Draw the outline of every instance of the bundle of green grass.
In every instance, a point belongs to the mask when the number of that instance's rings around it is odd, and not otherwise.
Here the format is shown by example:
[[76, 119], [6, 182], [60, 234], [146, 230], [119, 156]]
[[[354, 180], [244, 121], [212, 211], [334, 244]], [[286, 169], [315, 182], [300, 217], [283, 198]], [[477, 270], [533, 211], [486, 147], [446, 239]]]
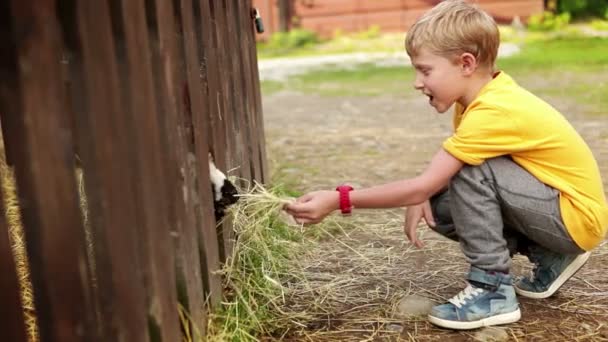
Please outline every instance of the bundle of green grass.
[[227, 260], [222, 271], [226, 290], [221, 307], [212, 317], [207, 338], [211, 340], [232, 341], [258, 340], [256, 336], [273, 334], [277, 330], [281, 330], [286, 318], [280, 313], [279, 304], [284, 304], [286, 288], [283, 284], [298, 275], [290, 267], [292, 258], [302, 247], [302, 226], [297, 225], [294, 219], [283, 211], [284, 205], [293, 200], [279, 187], [267, 189], [256, 183], [252, 188], [241, 194], [238, 202], [230, 208], [229, 212], [236, 236], [236, 240], [232, 255]]

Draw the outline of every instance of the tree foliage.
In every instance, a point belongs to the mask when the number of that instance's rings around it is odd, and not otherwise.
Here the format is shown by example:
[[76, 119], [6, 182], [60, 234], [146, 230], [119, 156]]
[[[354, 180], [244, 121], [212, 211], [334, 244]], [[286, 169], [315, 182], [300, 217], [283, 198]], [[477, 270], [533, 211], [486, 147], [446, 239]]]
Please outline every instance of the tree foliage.
[[545, 0], [545, 5], [548, 10], [560, 13], [569, 13], [574, 18], [595, 17], [608, 18], [608, 0]]

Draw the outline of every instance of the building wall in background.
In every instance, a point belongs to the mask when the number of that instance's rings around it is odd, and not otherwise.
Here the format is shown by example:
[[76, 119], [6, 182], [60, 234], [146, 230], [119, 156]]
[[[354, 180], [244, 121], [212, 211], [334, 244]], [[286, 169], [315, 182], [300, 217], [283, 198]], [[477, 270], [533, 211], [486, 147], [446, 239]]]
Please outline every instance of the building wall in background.
[[[330, 37], [338, 29], [344, 32], [353, 32], [364, 31], [373, 26], [377, 26], [384, 32], [404, 32], [414, 23], [417, 18], [440, 1], [436, 0], [289, 0], [291, 5], [291, 17], [292, 27], [298, 27], [314, 31], [322, 37]], [[510, 23], [517, 15], [524, 23], [529, 16], [542, 12], [544, 8], [543, 0], [472, 0], [483, 9], [487, 11], [500, 23]], [[258, 39], [265, 39], [271, 34], [279, 30], [279, 19], [278, 0], [253, 0], [253, 4], [257, 7], [264, 21], [266, 32], [262, 35], [258, 35]]]

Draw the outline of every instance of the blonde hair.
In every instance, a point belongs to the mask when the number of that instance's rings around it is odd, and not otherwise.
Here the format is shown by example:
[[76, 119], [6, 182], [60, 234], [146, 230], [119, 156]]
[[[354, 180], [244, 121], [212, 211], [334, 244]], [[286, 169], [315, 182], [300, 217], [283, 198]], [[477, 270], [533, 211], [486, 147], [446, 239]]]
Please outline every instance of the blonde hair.
[[496, 59], [500, 38], [497, 25], [491, 16], [474, 5], [462, 0], [448, 0], [440, 3], [424, 14], [410, 29], [407, 33], [405, 44], [407, 52], [410, 57], [416, 56], [423, 47], [429, 49], [433, 53], [449, 58], [465, 53], [470, 53], [475, 56], [480, 65], [493, 68]]

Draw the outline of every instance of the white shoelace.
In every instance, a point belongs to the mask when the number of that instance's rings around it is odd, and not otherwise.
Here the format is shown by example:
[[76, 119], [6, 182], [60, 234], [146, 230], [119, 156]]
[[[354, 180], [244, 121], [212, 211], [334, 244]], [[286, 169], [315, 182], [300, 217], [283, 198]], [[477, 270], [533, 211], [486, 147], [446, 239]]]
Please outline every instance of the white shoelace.
[[448, 300], [449, 302], [453, 304], [458, 308], [459, 308], [466, 303], [466, 300], [471, 299], [476, 296], [484, 292], [484, 290], [480, 288], [476, 288], [470, 285], [468, 285], [465, 289], [452, 298]]

